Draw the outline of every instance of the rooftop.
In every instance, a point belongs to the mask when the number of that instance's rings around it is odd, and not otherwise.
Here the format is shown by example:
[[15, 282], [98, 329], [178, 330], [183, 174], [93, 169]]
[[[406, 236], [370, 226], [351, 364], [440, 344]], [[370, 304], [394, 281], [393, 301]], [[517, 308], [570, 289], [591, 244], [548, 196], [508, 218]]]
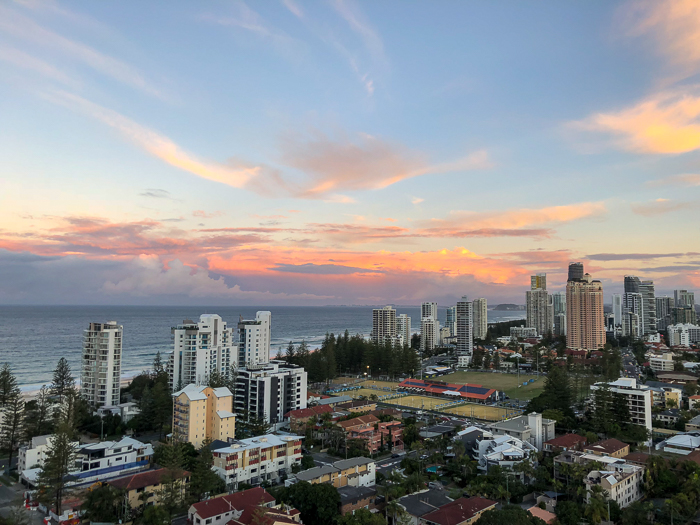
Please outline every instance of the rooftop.
[[497, 502], [487, 499], [479, 497], [473, 497], [469, 498], [460, 498], [443, 506], [437, 510], [423, 516], [422, 519], [427, 522], [435, 523], [439, 525], [456, 525], [461, 523], [490, 508], [494, 508]]
[[436, 489], [429, 489], [399, 498], [399, 502], [411, 516], [421, 517], [435, 510], [444, 505], [453, 501], [445, 491]]
[[554, 447], [569, 448], [574, 446], [579, 443], [583, 443], [585, 445], [587, 441], [585, 437], [572, 433], [568, 434], [554, 438], [543, 443]]
[[[191, 401], [200, 400], [204, 400], [208, 397], [204, 393], [204, 389], [210, 388], [205, 385], [201, 386], [190, 384], [181, 390], [173, 394], [173, 397], [178, 397], [184, 393]], [[219, 398], [224, 397], [232, 397], [232, 394], [228, 388], [224, 387], [212, 388], [214, 395]]]
[[[170, 470], [164, 468], [147, 471], [120, 478], [114, 479], [107, 482], [110, 485], [120, 489], [128, 491], [152, 486], [159, 485], [164, 477], [172, 475]], [[190, 473], [184, 470], [177, 478], [183, 478], [190, 475]]]
[[604, 454], [612, 454], [620, 451], [629, 446], [628, 444], [614, 438], [603, 440], [584, 447], [584, 451], [596, 452]]
[[205, 520], [225, 513], [234, 509], [240, 511], [245, 509], [245, 507], [259, 505], [261, 502], [268, 503], [276, 501], [266, 490], [260, 487], [257, 487], [207, 500], [192, 505], [200, 518]]
[[345, 504], [355, 502], [370, 497], [370, 498], [376, 495], [377, 491], [374, 487], [362, 487], [344, 486], [346, 487], [337, 488], [341, 498], [341, 504]]

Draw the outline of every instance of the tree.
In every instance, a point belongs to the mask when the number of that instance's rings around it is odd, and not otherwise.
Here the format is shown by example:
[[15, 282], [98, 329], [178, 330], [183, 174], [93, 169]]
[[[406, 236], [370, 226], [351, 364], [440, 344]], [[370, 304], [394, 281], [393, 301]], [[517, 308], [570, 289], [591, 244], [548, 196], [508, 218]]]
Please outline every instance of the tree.
[[327, 525], [334, 522], [337, 518], [339, 513], [338, 511], [340, 504], [340, 496], [336, 488], [331, 485], [325, 484], [310, 484], [304, 481], [301, 481], [281, 491], [280, 499], [292, 505], [300, 511], [301, 519], [305, 525]]
[[146, 507], [139, 521], [142, 525], [170, 525], [171, 521], [171, 518], [166, 509], [160, 506], [153, 505]]
[[93, 522], [109, 522], [114, 523], [123, 518], [122, 513], [124, 492], [108, 484], [105, 484], [95, 488], [90, 489], [81, 507], [85, 513], [85, 517]]
[[563, 525], [579, 525], [582, 518], [580, 510], [580, 505], [572, 501], [559, 501], [555, 508], [558, 521]]
[[204, 441], [194, 462], [194, 467], [190, 477], [189, 490], [189, 495], [192, 502], [202, 501], [208, 494], [209, 496], [225, 491], [225, 482], [212, 470], [213, 462], [213, 456], [210, 447], [210, 439]]
[[64, 422], [61, 422], [51, 440], [47, 451], [42, 469], [38, 477], [38, 489], [39, 501], [49, 507], [53, 506], [59, 516], [62, 512], [62, 501], [67, 482], [70, 480], [70, 471], [75, 461], [76, 451], [73, 439], [73, 429]]
[[340, 525], [386, 525], [386, 520], [379, 514], [374, 514], [367, 509], [362, 508], [355, 511], [354, 514], [348, 514], [344, 516], [340, 516], [337, 522]]
[[5, 362], [0, 370], [0, 407], [4, 407], [7, 403], [11, 393], [17, 385], [17, 381], [9, 364]]
[[20, 440], [23, 433], [24, 413], [24, 401], [16, 378], [12, 372], [11, 368], [6, 363], [0, 371], [0, 377], [2, 401], [0, 408], [0, 450], [9, 454], [8, 471], [11, 467], [12, 461], [15, 452], [19, 445]]
[[51, 383], [50, 391], [53, 396], [57, 396], [59, 404], [62, 404], [66, 395], [75, 389], [75, 381], [72, 374], [71, 368], [65, 357], [60, 358], [54, 371], [52, 385]]
[[29, 440], [34, 437], [50, 434], [53, 428], [53, 423], [50, 416], [50, 392], [46, 385], [43, 385], [39, 391], [36, 398], [25, 405], [25, 438]]
[[310, 454], [306, 454], [302, 456], [301, 463], [301, 470], [306, 470], [315, 467], [315, 463], [313, 458]]

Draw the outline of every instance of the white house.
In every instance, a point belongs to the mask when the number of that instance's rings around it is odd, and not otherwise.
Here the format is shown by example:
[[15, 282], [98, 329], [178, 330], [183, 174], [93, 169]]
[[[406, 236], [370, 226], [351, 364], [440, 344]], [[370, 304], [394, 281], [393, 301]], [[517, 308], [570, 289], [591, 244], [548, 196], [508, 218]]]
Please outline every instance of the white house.
[[[151, 444], [145, 444], [129, 437], [125, 437], [118, 441], [107, 441], [82, 445], [76, 444], [76, 460], [74, 469], [70, 473], [69, 485], [84, 485], [137, 472], [148, 468], [153, 455], [153, 448]], [[26, 486], [35, 487], [41, 468], [29, 468], [21, 472], [21, 480]]]
[[490, 467], [496, 465], [511, 469], [517, 464], [529, 458], [535, 459], [537, 451], [536, 447], [527, 441], [508, 435], [494, 436], [491, 432], [485, 431], [482, 438], [477, 440], [473, 452], [474, 458], [477, 462], [477, 469], [487, 472]]

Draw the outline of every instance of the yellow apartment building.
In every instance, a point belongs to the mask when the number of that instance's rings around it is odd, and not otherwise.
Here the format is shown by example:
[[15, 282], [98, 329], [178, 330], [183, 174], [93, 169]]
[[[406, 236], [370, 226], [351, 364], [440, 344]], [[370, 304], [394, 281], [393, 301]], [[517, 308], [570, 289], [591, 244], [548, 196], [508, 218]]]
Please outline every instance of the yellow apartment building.
[[191, 443], [198, 449], [206, 439], [224, 441], [235, 436], [235, 415], [232, 411], [233, 407], [233, 396], [227, 387], [214, 388], [192, 384], [173, 394], [173, 439], [179, 441], [187, 441]]

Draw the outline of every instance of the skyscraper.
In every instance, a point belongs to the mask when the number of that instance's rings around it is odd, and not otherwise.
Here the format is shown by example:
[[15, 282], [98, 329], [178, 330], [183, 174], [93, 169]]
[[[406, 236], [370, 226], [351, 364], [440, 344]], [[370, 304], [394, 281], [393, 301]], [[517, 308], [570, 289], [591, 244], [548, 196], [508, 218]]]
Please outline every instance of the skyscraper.
[[478, 298], [473, 301], [473, 339], [484, 340], [486, 337], [488, 326], [488, 320], [487, 316], [488, 312], [487, 302], [487, 298]]
[[545, 335], [552, 331], [553, 326], [552, 311], [552, 306], [549, 300], [548, 293], [546, 289], [546, 274], [538, 274], [531, 277], [531, 290], [526, 292], [526, 309], [527, 317], [526, 326], [530, 328], [536, 328], [538, 335]]
[[382, 344], [389, 342], [393, 344], [397, 342], [396, 312], [392, 306], [386, 306], [382, 308], [373, 310], [373, 325], [371, 336], [373, 343]]
[[628, 276], [624, 276], [624, 292], [629, 293], [640, 293], [640, 285], [641, 281], [638, 277], [634, 276], [626, 275]]
[[438, 306], [436, 302], [424, 302], [421, 307], [421, 350], [431, 350], [439, 344], [440, 326], [437, 315], [437, 308]]
[[214, 372], [219, 373], [228, 378], [231, 366], [237, 364], [238, 350], [234, 329], [228, 327], [226, 322], [218, 315], [214, 314], [203, 314], [197, 323], [191, 320], [184, 320], [183, 323], [172, 328], [173, 350], [168, 356], [167, 368], [171, 389], [175, 391], [180, 390], [190, 384], [200, 385], [205, 384], [210, 375]]
[[446, 326], [450, 332], [450, 336], [456, 336], [456, 306], [450, 306], [452, 307], [447, 307], [446, 312]]
[[614, 320], [614, 326], [622, 326], [623, 304], [623, 299], [622, 294], [617, 294], [612, 294], [612, 309]]
[[656, 311], [655, 290], [653, 281], [648, 280], [646, 281], [641, 281], [639, 285], [639, 289], [642, 296], [643, 310], [643, 335], [657, 334], [656, 317]]
[[255, 320], [243, 320], [241, 317], [238, 323], [238, 365], [248, 367], [256, 365], [269, 363], [271, 334], [271, 312], [267, 311], [257, 311]]
[[461, 300], [457, 302], [456, 308], [457, 316], [456, 325], [457, 323], [457, 344], [456, 349], [458, 354], [471, 356], [473, 353], [473, 320], [472, 303], [468, 300], [467, 296], [463, 296]]
[[655, 301], [656, 303], [656, 308], [657, 330], [666, 330], [668, 326], [672, 324], [672, 312], [675, 305], [675, 301], [673, 297], [664, 296], [662, 297], [656, 297]]
[[123, 327], [114, 321], [104, 323], [90, 323], [88, 329], [84, 330], [83, 337], [81, 377], [81, 396], [94, 408], [105, 406], [117, 406], [120, 402], [122, 343]]
[[603, 298], [603, 288], [601, 282], [593, 279], [590, 274], [585, 273], [581, 280], [568, 280], [566, 290], [567, 320], [567, 347], [573, 349], [595, 350], [604, 347], [606, 340], [606, 335], [604, 321]]
[[644, 326], [643, 322], [644, 316], [643, 312], [644, 308], [644, 303], [642, 294], [637, 292], [625, 292], [623, 296], [623, 310], [622, 335], [635, 338], [641, 337], [644, 333]]
[[396, 333], [401, 345], [411, 346], [411, 318], [405, 314], [401, 314], [396, 317]]
[[552, 319], [554, 326], [554, 334], [560, 336], [566, 336], [566, 292], [556, 292], [550, 295], [550, 298], [552, 306]]
[[567, 281], [582, 280], [584, 275], [584, 269], [582, 263], [577, 262], [575, 263], [570, 263], [568, 269], [568, 277]]
[[693, 291], [683, 290], [674, 290], [674, 296], [675, 306], [678, 307], [688, 306], [689, 307], [695, 308], [695, 300]]

